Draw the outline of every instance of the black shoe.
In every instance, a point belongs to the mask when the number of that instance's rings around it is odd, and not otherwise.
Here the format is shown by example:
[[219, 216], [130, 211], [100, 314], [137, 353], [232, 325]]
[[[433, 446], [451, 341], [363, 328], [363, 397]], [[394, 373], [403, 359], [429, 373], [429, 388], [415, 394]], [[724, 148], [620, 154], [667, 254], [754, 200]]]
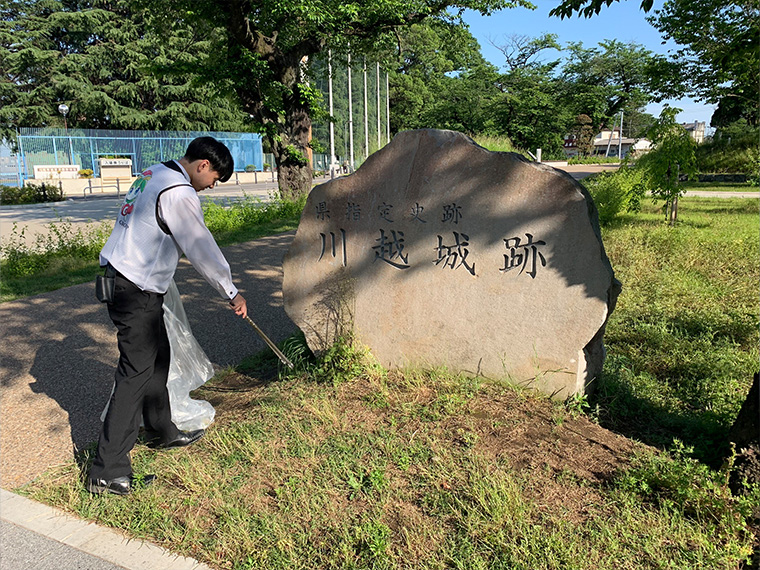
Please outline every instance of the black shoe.
[[154, 439], [147, 443], [148, 447], [156, 449], [168, 449], [182, 447], [192, 444], [203, 436], [205, 432], [204, 428], [199, 430], [187, 431], [179, 431], [177, 437], [168, 442], [162, 442], [158, 439]]
[[88, 478], [87, 485], [88, 492], [95, 494], [101, 494], [110, 493], [118, 495], [127, 495], [138, 488], [142, 488], [150, 486], [155, 479], [155, 475], [146, 475], [140, 478], [132, 476], [123, 476], [108, 480], [106, 479], [98, 479]]

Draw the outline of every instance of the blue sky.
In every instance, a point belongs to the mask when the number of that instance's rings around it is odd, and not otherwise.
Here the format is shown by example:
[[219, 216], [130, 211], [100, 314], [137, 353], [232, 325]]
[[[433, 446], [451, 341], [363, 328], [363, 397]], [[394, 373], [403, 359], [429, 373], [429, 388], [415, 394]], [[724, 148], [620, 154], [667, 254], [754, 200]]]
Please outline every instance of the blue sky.
[[[658, 54], [666, 54], [677, 47], [671, 41], [663, 46], [661, 34], [645, 20], [646, 14], [639, 8], [641, 0], [622, 0], [602, 9], [599, 15], [588, 18], [573, 17], [565, 20], [549, 16], [550, 10], [559, 4], [561, 0], [531, 0], [537, 9], [516, 8], [504, 10], [486, 18], [475, 12], [468, 11], [463, 18], [469, 24], [471, 32], [480, 44], [482, 54], [487, 60], [501, 68], [504, 61], [503, 54], [490, 43], [505, 45], [508, 37], [515, 34], [533, 37], [546, 33], [557, 34], [559, 43], [580, 42], [587, 48], [594, 47], [606, 39], [616, 39], [623, 42], [633, 41]], [[668, 101], [669, 105], [684, 109], [677, 117], [680, 122], [704, 121], [708, 127], [715, 106], [686, 99], [677, 101]], [[663, 103], [648, 105], [647, 111], [658, 117], [663, 105]], [[558, 58], [558, 51], [546, 52], [544, 59], [551, 60]], [[662, 6], [663, 0], [655, 0], [654, 9]]]

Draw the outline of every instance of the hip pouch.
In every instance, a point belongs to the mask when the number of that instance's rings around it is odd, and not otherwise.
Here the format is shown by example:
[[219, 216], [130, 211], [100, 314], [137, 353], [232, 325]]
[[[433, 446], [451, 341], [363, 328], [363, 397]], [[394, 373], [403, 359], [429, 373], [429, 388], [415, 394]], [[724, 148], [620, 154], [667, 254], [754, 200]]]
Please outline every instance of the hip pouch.
[[104, 275], [100, 275], [96, 277], [96, 288], [95, 293], [98, 300], [105, 303], [112, 303], [114, 299], [114, 293], [115, 281], [113, 273], [109, 275], [108, 267], [107, 267]]

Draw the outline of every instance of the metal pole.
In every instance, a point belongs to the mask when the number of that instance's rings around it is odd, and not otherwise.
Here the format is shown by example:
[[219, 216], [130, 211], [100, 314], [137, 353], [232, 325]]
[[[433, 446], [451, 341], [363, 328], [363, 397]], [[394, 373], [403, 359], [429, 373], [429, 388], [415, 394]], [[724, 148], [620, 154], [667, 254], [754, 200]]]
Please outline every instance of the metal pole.
[[380, 66], [378, 61], [376, 64], [376, 87], [377, 109], [377, 135], [378, 151], [381, 146], [381, 122], [380, 99]]
[[363, 62], [363, 71], [364, 93], [364, 132], [365, 136], [364, 153], [364, 159], [367, 160], [369, 153], [369, 146], [368, 123], [368, 106], [367, 83], [367, 76], [366, 57], [364, 57]]
[[329, 111], [330, 115], [329, 124], [330, 154], [330, 168], [331, 178], [334, 178], [335, 149], [334, 148], [334, 128], [333, 117], [334, 113], [333, 106], [332, 75], [331, 50], [328, 50], [328, 84], [329, 106]]
[[612, 137], [614, 134], [614, 130], [617, 123], [617, 117], [616, 115], [613, 121], [612, 131], [610, 132], [610, 136], [608, 140], [608, 143], [605, 154], [605, 158], [609, 157], [609, 152], [611, 145]]
[[623, 112], [621, 109], [620, 118], [620, 133], [618, 149], [618, 157], [621, 161], [622, 159], [622, 147], [623, 125]]
[[386, 72], [386, 142], [389, 143], [390, 141], [390, 119], [389, 96], [389, 74], [390, 73]]
[[351, 56], [350, 51], [348, 54], [347, 68], [348, 76], [348, 109], [349, 141], [349, 165], [350, 171], [353, 171], [355, 162], [354, 155], [354, 141], [353, 118], [352, 91]]
[[17, 137], [18, 142], [22, 168], [23, 168], [23, 176], [22, 174], [23, 180], [28, 179], [28, 166], [26, 158], [24, 153], [23, 146], [23, 139], [19, 133]]

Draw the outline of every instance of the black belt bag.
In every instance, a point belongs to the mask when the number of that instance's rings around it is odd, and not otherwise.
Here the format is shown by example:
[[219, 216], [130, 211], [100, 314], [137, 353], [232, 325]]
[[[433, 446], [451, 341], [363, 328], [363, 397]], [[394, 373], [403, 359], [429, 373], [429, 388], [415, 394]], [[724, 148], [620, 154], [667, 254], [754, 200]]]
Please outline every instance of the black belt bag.
[[116, 271], [109, 265], [105, 267], [104, 275], [96, 277], [96, 289], [95, 293], [98, 300], [105, 303], [113, 303], [114, 297], [115, 279]]

